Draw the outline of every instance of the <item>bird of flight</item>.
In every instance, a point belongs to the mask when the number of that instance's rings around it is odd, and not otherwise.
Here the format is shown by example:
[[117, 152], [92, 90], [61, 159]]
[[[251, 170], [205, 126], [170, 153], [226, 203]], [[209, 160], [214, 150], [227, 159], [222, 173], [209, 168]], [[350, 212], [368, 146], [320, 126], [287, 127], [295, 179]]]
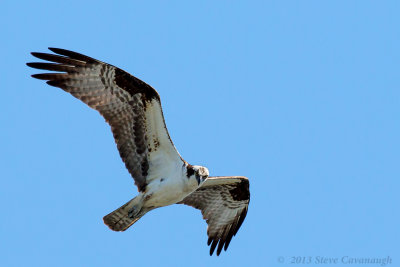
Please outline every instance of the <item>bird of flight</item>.
[[157, 208], [173, 204], [185, 204], [200, 210], [208, 225], [207, 233], [211, 256], [215, 250], [218, 256], [222, 250], [227, 250], [232, 238], [237, 232], [246, 216], [250, 198], [248, 178], [239, 176], [223, 177], [209, 177], [209, 172], [207, 168], [189, 164], [180, 156], [173, 143], [166, 128], [159, 95], [156, 90], [144, 82], [124, 71], [114, 66], [75, 52], [57, 48], [48, 48], [55, 54], [32, 52], [33, 56], [52, 63], [44, 62], [27, 63], [29, 67], [56, 72], [31, 75], [39, 80], [46, 80], [49, 85], [58, 87], [69, 93], [100, 113], [110, 126], [121, 157], [134, 180], [139, 192], [137, 196], [103, 218], [105, 224], [114, 231], [124, 231], [137, 221], [148, 212]]

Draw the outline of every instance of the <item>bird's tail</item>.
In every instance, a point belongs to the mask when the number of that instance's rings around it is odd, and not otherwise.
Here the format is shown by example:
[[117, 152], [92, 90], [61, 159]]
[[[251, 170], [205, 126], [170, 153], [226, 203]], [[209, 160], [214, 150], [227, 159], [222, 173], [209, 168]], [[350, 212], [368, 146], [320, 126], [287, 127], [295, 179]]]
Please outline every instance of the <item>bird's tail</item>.
[[149, 210], [143, 210], [141, 198], [139, 196], [132, 199], [119, 208], [105, 216], [103, 218], [104, 223], [113, 231], [124, 231], [127, 229], [142, 217]]

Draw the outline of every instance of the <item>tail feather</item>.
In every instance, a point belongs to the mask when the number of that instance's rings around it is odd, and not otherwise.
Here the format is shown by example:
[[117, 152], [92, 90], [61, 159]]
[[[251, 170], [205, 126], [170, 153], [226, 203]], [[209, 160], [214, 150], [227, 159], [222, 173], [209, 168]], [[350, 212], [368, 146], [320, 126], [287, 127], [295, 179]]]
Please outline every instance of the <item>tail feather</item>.
[[135, 215], [129, 214], [129, 213], [135, 205], [135, 198], [134, 198], [119, 208], [105, 216], [103, 218], [104, 223], [112, 230], [115, 231], [124, 231], [127, 229], [142, 217], [146, 212], [141, 210], [141, 207], [138, 207], [140, 211]]

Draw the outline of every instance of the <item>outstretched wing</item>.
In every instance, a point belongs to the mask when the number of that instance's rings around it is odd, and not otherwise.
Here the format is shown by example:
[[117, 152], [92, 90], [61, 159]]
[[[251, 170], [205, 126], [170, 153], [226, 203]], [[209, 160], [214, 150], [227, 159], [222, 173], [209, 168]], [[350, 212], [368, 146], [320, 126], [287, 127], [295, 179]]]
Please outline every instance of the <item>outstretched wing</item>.
[[56, 71], [56, 73], [35, 74], [31, 77], [43, 80], [47, 80], [47, 84], [58, 87], [71, 94], [92, 108], [100, 112], [110, 126], [121, 157], [130, 173], [134, 179], [139, 191], [144, 191], [147, 185], [163, 165], [176, 161], [183, 161], [173, 144], [170, 138], [164, 121], [159, 94], [150, 86], [126, 72], [114, 66], [75, 52], [56, 48], [48, 48], [56, 54], [38, 53], [33, 52], [32, 55], [40, 59], [49, 61], [52, 63], [26, 63], [31, 67], [45, 70]]
[[250, 201], [249, 182], [246, 177], [232, 176], [234, 177], [210, 177], [195, 191], [177, 204], [185, 204], [201, 210], [202, 214], [208, 225], [207, 233], [208, 235], [208, 245], [211, 245], [210, 251], [211, 256], [218, 244], [217, 253], [218, 256], [223, 249], [227, 249], [232, 238], [238, 231], [246, 216], [249, 202]]

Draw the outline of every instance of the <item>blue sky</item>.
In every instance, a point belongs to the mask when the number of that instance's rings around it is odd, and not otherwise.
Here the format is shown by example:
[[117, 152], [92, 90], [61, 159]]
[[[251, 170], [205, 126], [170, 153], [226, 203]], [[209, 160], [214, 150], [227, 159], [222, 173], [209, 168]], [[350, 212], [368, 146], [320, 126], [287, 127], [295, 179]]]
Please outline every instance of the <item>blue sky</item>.
[[[196, 266], [288, 266], [293, 257], [318, 257], [341, 258], [345, 256], [377, 258], [391, 257], [394, 265], [400, 261], [399, 178], [400, 147], [399, 102], [400, 22], [399, 1], [242, 1], [121, 1], [117, 4], [109, 1], [2, 1], [0, 14], [1, 31], [0, 130], [1, 203], [0, 230], [0, 266], [7, 266]], [[29, 77], [35, 72], [24, 65], [33, 59], [28, 52], [45, 52], [49, 46], [74, 50], [120, 67], [152, 85], [161, 95], [165, 117], [170, 134], [181, 155], [190, 163], [208, 166], [211, 175], [244, 175], [250, 178], [251, 200], [248, 216], [227, 251], [219, 257], [208, 255], [206, 225], [198, 210], [177, 205], [151, 211], [125, 233], [113, 233], [102, 222], [103, 216], [123, 204], [138, 192], [120, 159], [109, 127], [97, 113], [61, 90]]]

